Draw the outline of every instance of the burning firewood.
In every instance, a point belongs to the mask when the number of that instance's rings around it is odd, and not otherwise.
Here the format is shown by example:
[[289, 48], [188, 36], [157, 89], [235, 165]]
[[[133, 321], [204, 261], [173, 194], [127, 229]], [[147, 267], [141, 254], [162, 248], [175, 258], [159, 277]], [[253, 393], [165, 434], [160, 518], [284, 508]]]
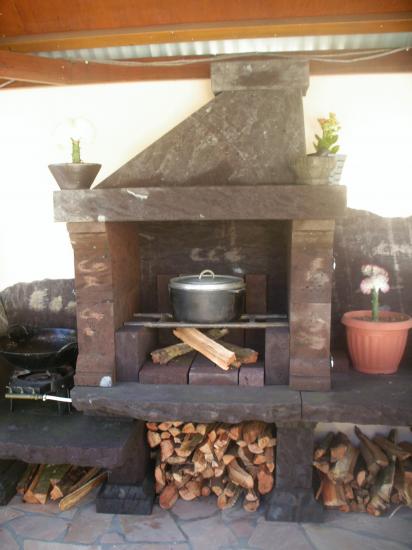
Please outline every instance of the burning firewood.
[[[212, 493], [217, 496], [217, 508], [226, 509], [234, 505], [240, 498], [244, 498], [244, 509], [251, 511], [256, 510], [260, 503], [260, 496], [271, 491], [274, 484], [274, 471], [275, 467], [274, 448], [276, 441], [268, 425], [262, 422], [246, 422], [235, 425], [228, 425], [223, 423], [207, 424], [188, 423], [175, 426], [170, 423], [148, 423], [148, 442], [157, 453], [155, 471], [156, 491], [160, 496], [159, 500], [161, 508], [170, 509], [178, 498], [190, 501]], [[162, 434], [167, 432], [171, 434], [171, 438], [165, 438]], [[158, 434], [159, 438], [152, 435]]]

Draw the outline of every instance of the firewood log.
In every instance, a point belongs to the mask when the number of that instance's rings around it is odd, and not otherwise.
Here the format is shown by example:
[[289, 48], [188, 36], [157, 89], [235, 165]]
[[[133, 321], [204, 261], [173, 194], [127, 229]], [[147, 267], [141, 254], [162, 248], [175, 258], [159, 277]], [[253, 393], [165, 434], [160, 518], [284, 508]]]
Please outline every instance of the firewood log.
[[236, 487], [232, 496], [229, 497], [224, 493], [218, 497], [217, 501], [217, 505], [219, 509], [228, 509], [234, 506], [242, 492], [240, 487]]
[[170, 440], [162, 440], [160, 444], [160, 453], [161, 461], [164, 462], [170, 457], [174, 454], [174, 445], [172, 441]]
[[209, 486], [205, 485], [203, 485], [201, 491], [201, 495], [204, 497], [206, 497], [210, 495], [211, 494], [211, 490]]
[[329, 432], [316, 447], [314, 453], [314, 460], [318, 460], [325, 456], [327, 453], [332, 442], [334, 438], [334, 434], [333, 432]]
[[204, 437], [203, 435], [198, 433], [188, 434], [185, 438], [181, 446], [174, 449], [177, 456], [184, 457], [189, 457], [197, 446], [203, 441]]
[[342, 432], [338, 432], [334, 437], [332, 442], [330, 446], [330, 461], [335, 462], [341, 459], [345, 454], [349, 445], [351, 445], [348, 437]]
[[229, 429], [229, 436], [231, 440], [237, 441], [241, 439], [242, 433], [242, 424], [234, 424], [236, 425], [232, 425]]
[[230, 481], [225, 485], [224, 490], [224, 494], [229, 498], [235, 495], [237, 491], [237, 486], [232, 482]]
[[150, 431], [150, 429], [147, 433], [147, 437], [148, 443], [151, 448], [154, 448], [161, 444], [161, 436], [159, 432], [155, 431]]
[[245, 466], [251, 466], [253, 465], [254, 457], [253, 453], [246, 447], [239, 447], [237, 451], [237, 455], [241, 461], [242, 461]]
[[258, 486], [258, 490], [261, 495], [267, 494], [272, 490], [274, 483], [274, 477], [267, 469], [265, 464], [259, 466], [257, 474]]
[[[193, 349], [190, 345], [183, 343], [179, 343], [167, 347], [155, 350], [151, 352], [151, 356], [153, 363], [166, 364], [175, 358], [180, 356], [185, 355], [193, 351]], [[225, 328], [220, 329], [212, 329], [206, 332], [206, 335], [213, 340], [219, 340], [228, 334], [229, 330]]]
[[89, 472], [90, 468], [76, 466], [72, 466], [66, 473], [61, 480], [61, 481], [54, 486], [50, 493], [50, 497], [53, 501], [63, 497], [72, 491], [72, 487], [75, 485]]
[[100, 485], [107, 477], [107, 472], [105, 471], [99, 473], [80, 487], [75, 490], [71, 492], [60, 500], [59, 505], [59, 509], [62, 511], [66, 511], [74, 506], [83, 498], [96, 487]]
[[231, 352], [218, 343], [212, 340], [196, 329], [192, 328], [180, 328], [173, 330], [175, 336], [209, 359], [218, 366], [224, 370], [228, 370], [230, 365], [236, 360], [235, 353]]
[[237, 359], [231, 364], [239, 368], [243, 364], [253, 364], [257, 362], [258, 358], [258, 352], [254, 350], [249, 348], [245, 348], [232, 344], [228, 342], [222, 342], [222, 345], [229, 350], [235, 353]]
[[39, 464], [28, 464], [25, 471], [23, 475], [16, 486], [16, 490], [17, 494], [24, 495], [32, 481], [39, 467]]
[[373, 438], [373, 442], [377, 444], [387, 455], [388, 457], [395, 456], [400, 460], [405, 460], [411, 456], [411, 453], [382, 436], [381, 435], [377, 435]]
[[213, 477], [210, 482], [210, 486], [211, 490], [216, 496], [220, 496], [224, 491], [225, 485], [224, 480], [220, 477]]
[[252, 502], [258, 500], [259, 498], [255, 490], [253, 489], [246, 491], [245, 499], [248, 501]]
[[180, 457], [176, 455], [172, 455], [174, 456], [171, 456], [166, 459], [166, 463], [171, 465], [180, 464], [185, 464], [186, 462], [186, 457]]
[[162, 431], [166, 431], [171, 427], [173, 426], [172, 422], [163, 422], [159, 424], [158, 425], [158, 429]]
[[35, 488], [42, 473], [44, 469], [45, 465], [39, 465], [39, 466], [35, 474], [32, 479], [32, 480], [23, 496], [23, 501], [28, 503], [37, 504], [39, 503], [35, 496], [34, 495], [34, 488]]
[[184, 500], [189, 501], [193, 500], [201, 495], [201, 483], [197, 481], [193, 480], [187, 483], [183, 487], [179, 489], [179, 496]]
[[254, 485], [254, 481], [252, 476], [240, 466], [235, 458], [227, 467], [229, 478], [232, 482], [243, 487], [247, 489], [253, 489]]
[[158, 424], [154, 422], [147, 422], [146, 425], [147, 429], [153, 431], [158, 431]]
[[185, 434], [192, 434], [196, 432], [196, 429], [193, 423], [189, 422], [190, 423], [185, 423], [181, 429], [182, 433]]
[[264, 448], [262, 448], [256, 443], [252, 443], [248, 445], [248, 449], [251, 453], [256, 454], [263, 454], [264, 452]]
[[372, 454], [374, 458], [376, 463], [381, 467], [385, 467], [389, 464], [389, 460], [385, 453], [381, 449], [378, 445], [377, 445], [364, 434], [362, 432], [356, 425], [354, 430], [359, 440], [363, 442], [368, 448]]
[[397, 445], [400, 447], [404, 450], [410, 453], [411, 457], [412, 455], [412, 443], [404, 441], [405, 442], [401, 442]]
[[316, 469], [325, 474], [328, 474], [330, 469], [330, 465], [329, 461], [324, 459], [325, 460], [315, 460], [313, 461], [313, 465]]
[[175, 483], [173, 483], [166, 485], [159, 497], [159, 504], [162, 509], [171, 509], [179, 497], [179, 493]]
[[346, 501], [343, 486], [341, 483], [334, 484], [327, 476], [322, 476], [322, 498], [324, 506], [329, 507], [339, 507], [347, 504]]
[[244, 423], [243, 430], [243, 439], [247, 446], [248, 444], [255, 443], [259, 436], [264, 432], [265, 428], [265, 423], [258, 421], [250, 421]]
[[356, 462], [359, 454], [359, 450], [353, 446], [348, 441], [346, 450], [344, 455], [335, 462], [333, 464], [328, 472], [328, 476], [332, 481], [337, 482], [349, 483], [354, 477], [353, 473]]

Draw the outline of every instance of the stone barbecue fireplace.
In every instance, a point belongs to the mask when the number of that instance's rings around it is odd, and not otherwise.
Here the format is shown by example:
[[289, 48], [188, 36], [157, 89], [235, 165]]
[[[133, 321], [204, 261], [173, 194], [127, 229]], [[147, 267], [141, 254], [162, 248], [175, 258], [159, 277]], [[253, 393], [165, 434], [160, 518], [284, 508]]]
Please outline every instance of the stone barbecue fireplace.
[[[296, 185], [290, 167], [292, 160], [305, 152], [302, 97], [308, 87], [308, 65], [299, 61], [270, 60], [248, 62], [215, 62], [212, 67], [213, 100], [123, 166], [93, 190], [55, 192], [55, 220], [67, 223], [74, 252], [79, 352], [75, 384], [97, 386], [105, 375], [117, 382], [156, 383], [145, 377], [149, 352], [170, 340], [170, 330], [153, 328], [153, 314], [168, 312], [167, 281], [172, 276], [183, 273], [198, 273], [207, 267], [215, 272], [245, 276], [247, 289], [246, 314], [277, 315], [271, 323], [258, 329], [242, 330], [238, 327], [231, 332], [232, 342], [257, 347], [261, 357], [260, 384], [244, 381], [244, 385], [289, 385], [296, 390], [328, 390], [330, 386], [330, 322], [334, 220], [345, 212], [345, 187]], [[150, 314], [145, 326], [136, 322], [135, 314]]]

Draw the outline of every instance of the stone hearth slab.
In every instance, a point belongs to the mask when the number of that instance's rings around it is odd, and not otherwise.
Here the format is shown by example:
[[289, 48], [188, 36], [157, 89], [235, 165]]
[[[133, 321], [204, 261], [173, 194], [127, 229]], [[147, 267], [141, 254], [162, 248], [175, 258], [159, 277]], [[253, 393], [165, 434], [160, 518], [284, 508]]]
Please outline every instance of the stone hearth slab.
[[303, 420], [318, 422], [345, 422], [362, 424], [402, 426], [412, 425], [412, 370], [410, 364], [394, 375], [364, 375], [351, 369], [346, 373], [335, 373], [332, 377], [332, 391], [326, 392], [301, 392]]
[[78, 410], [123, 416], [154, 421], [178, 420], [197, 422], [207, 422], [220, 421], [235, 423], [245, 420], [261, 420], [266, 422], [289, 421], [298, 421], [301, 417], [301, 402], [299, 392], [291, 390], [285, 386], [249, 387], [232, 386], [152, 385], [133, 383], [120, 383], [111, 388], [87, 387], [75, 387], [72, 391], [73, 405]]
[[66, 463], [84, 466], [98, 466], [110, 469], [122, 465], [136, 445], [140, 424], [127, 419], [86, 416], [75, 412], [70, 415], [59, 416], [51, 411], [43, 409], [41, 414], [37, 408], [27, 406], [19, 407], [19, 411], [7, 412], [8, 403], [1, 402], [0, 407], [0, 458], [21, 460], [30, 463], [46, 463], [53, 464]]

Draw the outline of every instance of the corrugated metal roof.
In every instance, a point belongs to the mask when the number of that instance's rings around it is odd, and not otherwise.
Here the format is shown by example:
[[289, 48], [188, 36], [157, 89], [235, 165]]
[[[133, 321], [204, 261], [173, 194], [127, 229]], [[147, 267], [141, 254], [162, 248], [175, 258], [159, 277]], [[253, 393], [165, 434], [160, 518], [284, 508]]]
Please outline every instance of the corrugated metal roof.
[[312, 36], [279, 37], [247, 39], [204, 41], [185, 42], [98, 48], [41, 52], [37, 54], [45, 57], [93, 60], [117, 60], [164, 57], [196, 56], [252, 53], [275, 53], [323, 51], [333, 50], [382, 49], [407, 48], [412, 47], [412, 33], [381, 33], [375, 34]]

